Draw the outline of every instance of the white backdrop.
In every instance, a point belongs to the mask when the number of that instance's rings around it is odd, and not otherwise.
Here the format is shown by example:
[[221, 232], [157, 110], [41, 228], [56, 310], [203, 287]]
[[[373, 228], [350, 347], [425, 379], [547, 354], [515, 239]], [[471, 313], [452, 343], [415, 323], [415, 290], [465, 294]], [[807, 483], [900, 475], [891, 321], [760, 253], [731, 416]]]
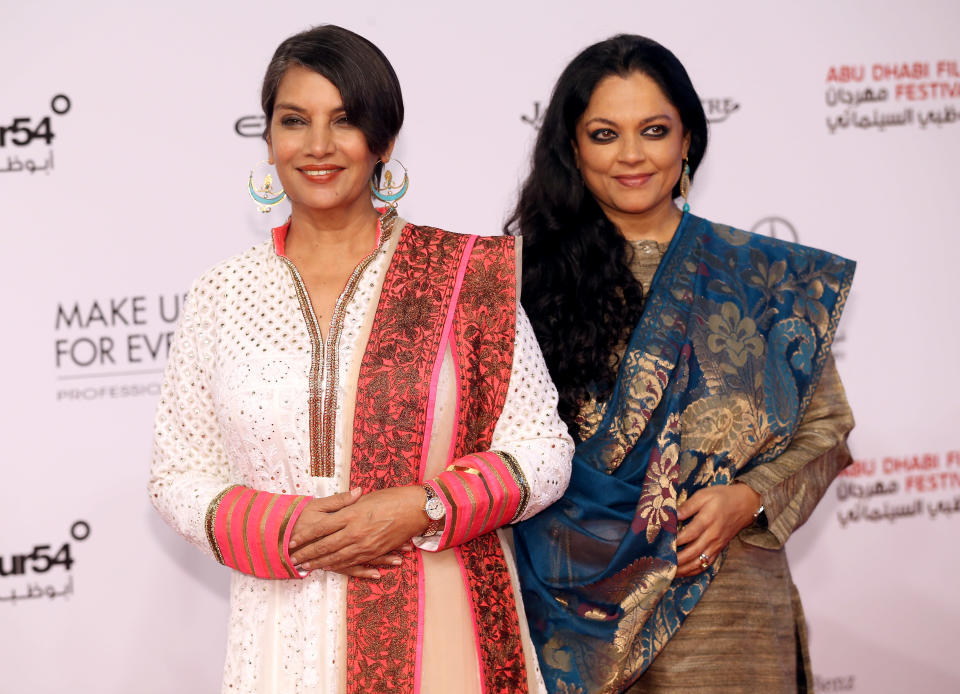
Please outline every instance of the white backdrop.
[[526, 169], [536, 117], [563, 65], [585, 45], [621, 31], [650, 35], [674, 50], [687, 67], [713, 121], [707, 158], [693, 185], [691, 205], [696, 214], [825, 248], [860, 261], [837, 347], [839, 367], [859, 424], [850, 440], [858, 464], [833, 486], [812, 518], [787, 546], [807, 611], [818, 692], [950, 692], [960, 690], [960, 659], [956, 658], [960, 596], [950, 578], [959, 571], [960, 479], [958, 312], [953, 298], [960, 212], [956, 167], [960, 157], [960, 5], [918, 0], [909, 4], [818, 0], [792, 5], [737, 1], [658, 4], [599, 0], [593, 2], [379, 3], [157, 3], [145, 7], [103, 1], [4, 3], [0, 59], [0, 211], [3, 234], [4, 395], [0, 400], [4, 458], [0, 521], [0, 692], [212, 692], [218, 689], [225, 631], [227, 573], [180, 540], [153, 513], [145, 494], [153, 412], [169, 334], [188, 282], [212, 264], [259, 241], [286, 211], [259, 216], [245, 192], [246, 173], [264, 154], [256, 126], [258, 84], [278, 41], [315, 23], [336, 22], [369, 37], [391, 58], [404, 88], [408, 116], [395, 153], [411, 171], [412, 187], [400, 208], [408, 219], [467, 233], [498, 233]]

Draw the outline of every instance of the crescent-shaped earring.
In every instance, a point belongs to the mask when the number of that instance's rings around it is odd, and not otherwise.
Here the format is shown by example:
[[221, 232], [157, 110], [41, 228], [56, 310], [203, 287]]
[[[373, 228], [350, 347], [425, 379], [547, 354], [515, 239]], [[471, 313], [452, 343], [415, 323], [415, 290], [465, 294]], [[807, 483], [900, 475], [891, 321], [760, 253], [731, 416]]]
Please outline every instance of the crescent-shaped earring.
[[392, 172], [386, 169], [386, 163], [381, 162], [384, 166], [382, 183], [378, 186], [372, 178], [370, 184], [371, 194], [378, 200], [384, 203], [389, 207], [396, 208], [398, 200], [406, 194], [409, 186], [409, 177], [406, 168], [402, 163], [395, 159], [391, 159], [390, 162], [395, 162], [400, 166], [403, 171], [403, 179], [398, 185], [394, 181]]
[[272, 173], [267, 173], [263, 180], [261, 187], [254, 184], [254, 175], [257, 168], [264, 164], [270, 164], [265, 160], [260, 162], [252, 169], [248, 178], [248, 192], [256, 203], [258, 203], [258, 210], [262, 213], [269, 213], [273, 207], [280, 203], [286, 198], [286, 192], [282, 189], [276, 191], [273, 187], [273, 177]]

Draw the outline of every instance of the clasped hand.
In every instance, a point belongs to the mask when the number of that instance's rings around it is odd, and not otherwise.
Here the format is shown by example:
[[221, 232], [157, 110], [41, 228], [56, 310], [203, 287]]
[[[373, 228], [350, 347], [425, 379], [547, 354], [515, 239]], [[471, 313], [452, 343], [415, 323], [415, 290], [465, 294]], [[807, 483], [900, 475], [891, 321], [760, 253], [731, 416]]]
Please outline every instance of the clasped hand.
[[735, 536], [752, 522], [756, 511], [760, 507], [761, 496], [745, 484], [739, 483], [723, 486], [714, 486], [700, 489], [687, 499], [678, 509], [678, 519], [683, 522], [692, 517], [677, 536], [677, 546], [682, 548], [677, 555], [678, 568], [677, 577], [692, 576], [705, 570], [701, 563], [700, 554], [709, 556], [704, 562], [710, 565]]
[[412, 551], [411, 538], [421, 534], [426, 528], [428, 521], [423, 510], [426, 495], [421, 486], [392, 487], [362, 495], [360, 489], [311, 500], [296, 521], [291, 535], [290, 548], [291, 559], [301, 570], [322, 569], [357, 577], [380, 578], [377, 566], [397, 566], [403, 561], [400, 552]]

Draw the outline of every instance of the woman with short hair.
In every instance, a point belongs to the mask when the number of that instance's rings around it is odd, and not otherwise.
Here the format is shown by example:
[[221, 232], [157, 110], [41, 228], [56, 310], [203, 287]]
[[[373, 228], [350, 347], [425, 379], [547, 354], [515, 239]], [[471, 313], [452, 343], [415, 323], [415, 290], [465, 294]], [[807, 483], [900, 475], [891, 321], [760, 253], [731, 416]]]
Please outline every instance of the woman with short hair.
[[216, 266], [194, 283], [172, 346], [156, 422], [150, 497], [166, 523], [232, 571], [230, 618], [223, 692], [522, 692], [542, 689], [525, 625], [512, 559], [496, 530], [531, 516], [560, 496], [568, 480], [572, 443], [556, 411], [556, 395], [528, 321], [518, 306], [513, 238], [458, 235], [401, 220], [395, 206], [410, 181], [385, 170], [404, 116], [398, 80], [384, 54], [367, 40], [338, 26], [321, 26], [290, 37], [279, 46], [267, 70], [262, 92], [267, 150], [284, 192], [269, 178], [247, 184], [257, 204], [267, 210], [286, 196], [293, 212], [269, 240]]

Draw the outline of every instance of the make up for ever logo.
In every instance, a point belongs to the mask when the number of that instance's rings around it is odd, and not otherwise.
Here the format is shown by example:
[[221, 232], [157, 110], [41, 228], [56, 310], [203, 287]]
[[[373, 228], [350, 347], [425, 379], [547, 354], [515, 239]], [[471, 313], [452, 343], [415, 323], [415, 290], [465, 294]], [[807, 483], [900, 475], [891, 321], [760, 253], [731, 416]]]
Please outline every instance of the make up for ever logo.
[[55, 400], [64, 402], [112, 399], [159, 394], [161, 376], [185, 298], [181, 293], [112, 296], [59, 302], [54, 309], [53, 358], [57, 384]]

